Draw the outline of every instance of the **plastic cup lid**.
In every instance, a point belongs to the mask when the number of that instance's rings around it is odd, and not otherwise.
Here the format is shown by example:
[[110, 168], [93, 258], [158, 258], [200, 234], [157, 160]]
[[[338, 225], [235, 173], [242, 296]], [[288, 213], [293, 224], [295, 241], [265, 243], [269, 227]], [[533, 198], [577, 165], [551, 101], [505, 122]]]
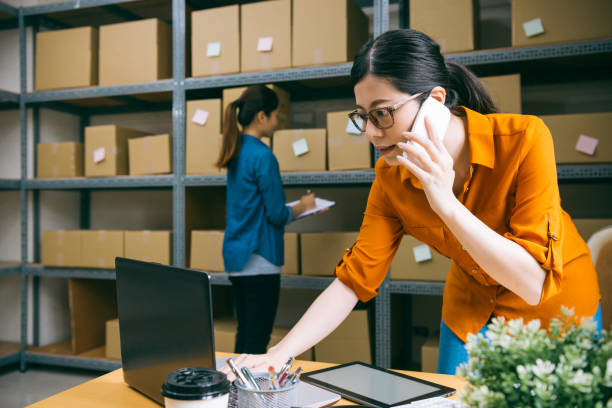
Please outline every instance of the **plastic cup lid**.
[[210, 399], [225, 394], [229, 392], [230, 384], [225, 374], [215, 370], [206, 368], [190, 367], [175, 370], [168, 375], [166, 381], [162, 386], [162, 396], [178, 400], [191, 400]]

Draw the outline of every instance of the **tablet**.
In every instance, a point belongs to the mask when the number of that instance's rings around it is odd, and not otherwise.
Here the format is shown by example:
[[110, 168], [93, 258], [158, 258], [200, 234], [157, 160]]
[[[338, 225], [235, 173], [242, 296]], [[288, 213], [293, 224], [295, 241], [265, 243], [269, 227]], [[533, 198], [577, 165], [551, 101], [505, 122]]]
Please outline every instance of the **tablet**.
[[301, 376], [302, 380], [340, 394], [346, 398], [362, 404], [374, 407], [387, 408], [396, 407], [414, 402], [423, 399], [437, 397], [442, 397], [454, 394], [457, 390], [445, 386], [374, 366], [361, 362], [352, 362], [345, 364], [306, 373]]

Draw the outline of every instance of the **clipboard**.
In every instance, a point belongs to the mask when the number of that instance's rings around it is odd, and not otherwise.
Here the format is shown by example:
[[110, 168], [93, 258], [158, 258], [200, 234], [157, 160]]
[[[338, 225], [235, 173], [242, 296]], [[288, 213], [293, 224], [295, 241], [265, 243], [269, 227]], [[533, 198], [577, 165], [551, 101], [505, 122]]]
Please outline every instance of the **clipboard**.
[[[316, 213], [325, 209], [330, 208], [336, 205], [335, 201], [328, 200], [317, 197], [315, 197], [315, 208], [307, 211], [299, 215], [295, 220], [301, 219], [308, 216]], [[301, 201], [298, 200], [287, 203], [287, 205], [293, 207]]]

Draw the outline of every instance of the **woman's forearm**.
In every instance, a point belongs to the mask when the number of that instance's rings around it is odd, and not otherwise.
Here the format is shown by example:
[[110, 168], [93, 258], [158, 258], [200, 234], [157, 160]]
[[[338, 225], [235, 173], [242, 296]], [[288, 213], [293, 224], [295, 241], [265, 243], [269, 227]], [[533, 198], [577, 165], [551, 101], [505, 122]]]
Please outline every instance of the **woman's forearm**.
[[519, 296], [530, 305], [536, 305], [540, 302], [542, 287], [546, 274], [537, 261], [524, 248], [494, 231], [476, 217], [464, 206], [457, 200], [449, 206], [450, 210], [440, 215], [443, 220], [457, 239], [474, 260], [485, 272], [502, 285]]
[[342, 321], [347, 317], [357, 303], [358, 299], [352, 289], [348, 287], [336, 278], [317, 298], [294, 327], [277, 345], [270, 349], [269, 353], [279, 353], [286, 356], [297, 356], [313, 346], [323, 339], [339, 326]]

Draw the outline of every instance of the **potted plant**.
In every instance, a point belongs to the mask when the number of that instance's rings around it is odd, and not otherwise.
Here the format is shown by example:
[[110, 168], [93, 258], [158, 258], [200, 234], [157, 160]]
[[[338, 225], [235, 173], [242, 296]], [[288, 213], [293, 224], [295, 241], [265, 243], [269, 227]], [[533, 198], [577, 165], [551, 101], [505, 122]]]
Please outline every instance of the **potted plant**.
[[601, 407], [612, 408], [612, 334], [606, 331], [600, 336], [596, 330], [596, 324], [590, 319], [583, 319], [579, 325], [572, 309], [562, 308], [560, 317], [552, 320], [548, 331], [541, 329], [539, 320], [534, 320], [525, 325], [521, 319], [506, 322], [504, 318], [493, 318], [485, 338], [480, 335], [469, 335], [466, 346], [470, 359], [459, 368], [459, 374], [467, 379], [468, 384], [461, 396], [461, 401], [471, 407], [536, 407], [540, 408], [555, 407]]

